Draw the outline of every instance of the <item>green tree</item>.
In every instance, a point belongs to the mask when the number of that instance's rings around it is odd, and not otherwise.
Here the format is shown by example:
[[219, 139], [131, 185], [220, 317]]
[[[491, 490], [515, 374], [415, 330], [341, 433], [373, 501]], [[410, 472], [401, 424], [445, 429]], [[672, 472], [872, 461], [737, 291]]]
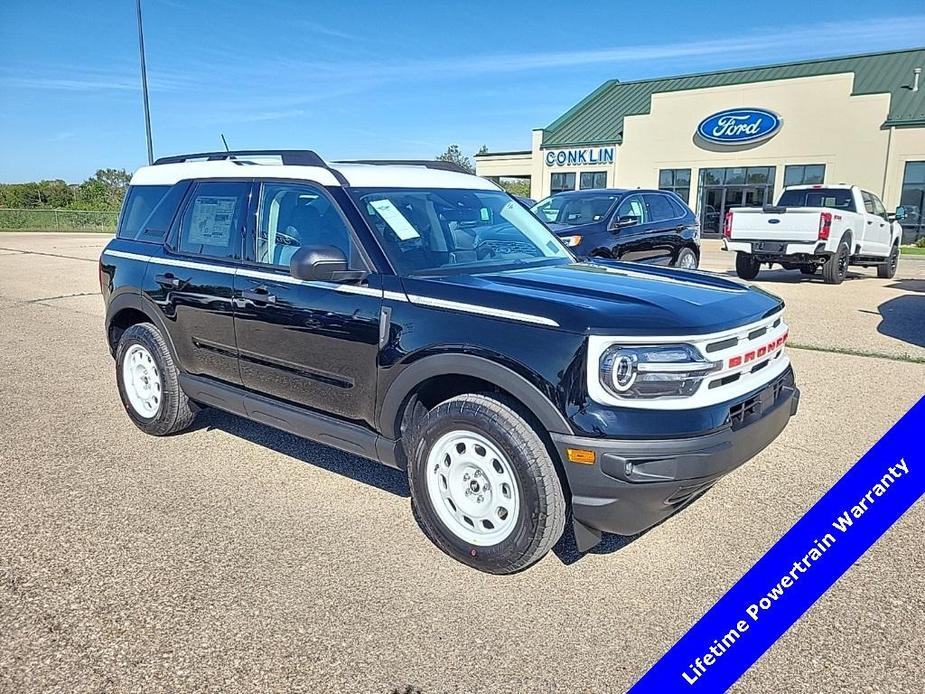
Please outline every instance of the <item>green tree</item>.
[[118, 210], [121, 206], [129, 181], [131, 177], [125, 170], [117, 169], [99, 169], [95, 175], [82, 183], [77, 190], [77, 199], [73, 207], [81, 209], [106, 210]]
[[515, 178], [501, 178], [499, 182], [501, 187], [507, 192], [512, 195], [529, 198], [531, 190], [530, 182], [527, 180]]
[[[456, 164], [470, 173], [475, 173], [475, 168], [469, 157], [462, 153], [461, 148], [456, 144], [452, 144], [447, 148], [446, 152], [435, 157], [435, 160], [449, 162]], [[480, 154], [487, 153], [487, 146], [483, 145], [478, 152]]]

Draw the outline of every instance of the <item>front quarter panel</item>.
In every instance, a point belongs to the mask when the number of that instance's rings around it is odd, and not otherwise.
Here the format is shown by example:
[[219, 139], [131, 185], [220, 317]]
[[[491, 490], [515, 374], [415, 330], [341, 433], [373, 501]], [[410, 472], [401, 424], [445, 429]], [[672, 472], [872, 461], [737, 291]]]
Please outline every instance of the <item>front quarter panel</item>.
[[[388, 342], [380, 352], [379, 389], [380, 406], [384, 400], [394, 398], [394, 392], [389, 396], [390, 388], [405, 371], [429, 356], [443, 354], [467, 355], [488, 360], [518, 375], [536, 389], [558, 412], [567, 417], [569, 410], [578, 411], [574, 390], [584, 382], [585, 336], [553, 328], [459, 311], [423, 306], [407, 301], [390, 301], [387, 297], [386, 304], [391, 310]], [[387, 434], [394, 431], [395, 421], [389, 421], [390, 413], [380, 411], [380, 430]]]

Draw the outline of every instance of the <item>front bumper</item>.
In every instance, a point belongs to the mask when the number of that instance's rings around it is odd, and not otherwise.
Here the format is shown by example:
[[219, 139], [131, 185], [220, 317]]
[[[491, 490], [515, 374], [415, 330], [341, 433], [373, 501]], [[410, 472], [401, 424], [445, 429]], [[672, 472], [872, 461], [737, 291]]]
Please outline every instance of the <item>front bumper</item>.
[[[584, 551], [598, 543], [602, 531], [631, 536], [651, 527], [689, 503], [728, 473], [756, 455], [777, 437], [797, 410], [800, 394], [794, 383], [792, 370], [788, 370], [752, 396], [730, 408], [730, 421], [719, 430], [699, 436], [674, 439], [646, 440], [621, 440], [553, 435], [553, 441], [562, 459], [572, 496], [572, 510], [579, 550]], [[592, 465], [568, 462], [567, 448], [595, 451], [595, 461]], [[680, 411], [665, 412], [668, 417], [684, 416]]]

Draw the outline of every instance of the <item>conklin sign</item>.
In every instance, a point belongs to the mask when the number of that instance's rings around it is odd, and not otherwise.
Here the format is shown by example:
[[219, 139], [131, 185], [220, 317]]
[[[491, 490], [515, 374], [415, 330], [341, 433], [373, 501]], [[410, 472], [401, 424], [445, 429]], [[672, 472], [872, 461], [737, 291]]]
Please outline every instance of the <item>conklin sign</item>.
[[712, 114], [699, 123], [697, 130], [697, 134], [706, 141], [717, 144], [732, 145], [756, 143], [773, 137], [778, 131], [782, 124], [782, 120], [778, 114], [768, 110], [757, 108], [740, 108], [727, 110]]
[[610, 164], [614, 162], [614, 147], [601, 147], [597, 148], [559, 150], [548, 150], [545, 155], [545, 161], [547, 166], [577, 166], [587, 164]]

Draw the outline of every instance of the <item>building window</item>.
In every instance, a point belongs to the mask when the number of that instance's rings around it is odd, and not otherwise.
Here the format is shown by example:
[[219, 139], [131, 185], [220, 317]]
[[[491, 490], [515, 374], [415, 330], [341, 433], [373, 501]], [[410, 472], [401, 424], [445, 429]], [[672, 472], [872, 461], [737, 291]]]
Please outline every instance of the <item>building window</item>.
[[903, 243], [912, 243], [925, 234], [925, 181], [925, 161], [906, 162], [900, 201], [900, 205], [904, 208], [906, 215], [901, 222], [903, 229]]
[[673, 192], [679, 196], [685, 203], [689, 203], [690, 193], [691, 169], [664, 169], [659, 172], [659, 189]]
[[575, 190], [576, 173], [572, 172], [567, 173], [552, 173], [550, 181], [550, 194], [555, 194], [561, 192]]
[[597, 189], [606, 188], [607, 184], [607, 172], [583, 172], [580, 174], [579, 185], [580, 189]]
[[808, 184], [820, 184], [824, 183], [825, 171], [825, 164], [810, 164], [808, 165], [789, 165], [785, 167], [784, 186], [788, 186]]

